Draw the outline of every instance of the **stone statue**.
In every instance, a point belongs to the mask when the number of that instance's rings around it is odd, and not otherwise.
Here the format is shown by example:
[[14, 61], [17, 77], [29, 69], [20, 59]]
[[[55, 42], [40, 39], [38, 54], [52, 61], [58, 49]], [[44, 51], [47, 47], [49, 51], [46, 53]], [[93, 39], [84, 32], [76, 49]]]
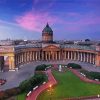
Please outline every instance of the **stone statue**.
[[59, 70], [61, 73], [62, 69], [62, 66], [60, 64], [59, 66]]

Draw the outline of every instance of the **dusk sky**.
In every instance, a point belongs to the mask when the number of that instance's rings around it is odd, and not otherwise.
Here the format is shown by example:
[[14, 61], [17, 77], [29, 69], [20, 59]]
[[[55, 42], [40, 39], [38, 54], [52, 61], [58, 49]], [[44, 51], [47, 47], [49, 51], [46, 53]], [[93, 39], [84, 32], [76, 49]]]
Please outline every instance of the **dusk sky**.
[[95, 40], [100, 40], [100, 0], [0, 0], [0, 39], [4, 39], [8, 38], [15, 39], [31, 39], [36, 40], [41, 39], [42, 31], [46, 24], [48, 22], [54, 33], [54, 39], [56, 40], [60, 39], [61, 40], [70, 40], [75, 39], [73, 40], [80, 39], [85, 39], [87, 38]]

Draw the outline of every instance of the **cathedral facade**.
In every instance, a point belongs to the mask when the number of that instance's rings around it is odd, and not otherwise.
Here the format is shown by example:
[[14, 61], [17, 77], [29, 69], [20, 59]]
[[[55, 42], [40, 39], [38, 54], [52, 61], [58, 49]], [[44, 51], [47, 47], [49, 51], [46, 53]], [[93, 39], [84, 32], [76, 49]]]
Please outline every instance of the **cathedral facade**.
[[64, 61], [71, 60], [85, 62], [93, 64], [97, 66], [98, 67], [100, 67], [100, 46], [94, 46], [96, 47], [88, 46], [84, 46], [73, 44], [66, 44], [58, 43], [54, 41], [53, 40], [53, 32], [48, 23], [44, 29], [43, 28], [42, 35], [42, 42], [37, 43], [33, 44], [18, 45], [6, 46], [0, 46], [0, 56], [9, 56], [9, 70], [15, 70], [20, 65], [28, 62], [37, 61], [47, 61], [66, 60]]

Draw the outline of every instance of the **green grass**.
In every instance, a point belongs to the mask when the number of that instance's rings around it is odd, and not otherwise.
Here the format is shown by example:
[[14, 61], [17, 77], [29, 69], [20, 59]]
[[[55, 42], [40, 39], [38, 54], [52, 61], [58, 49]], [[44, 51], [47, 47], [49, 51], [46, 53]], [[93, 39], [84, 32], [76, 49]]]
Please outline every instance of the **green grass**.
[[17, 96], [16, 97], [17, 100], [26, 100], [26, 93], [21, 93], [23, 94], [20, 94]]
[[71, 72], [69, 71], [62, 73], [56, 72], [58, 71], [53, 71], [53, 74], [56, 79], [58, 82], [58, 84], [54, 87], [53, 88], [51, 91], [52, 92], [50, 95], [50, 91], [47, 91], [47, 90], [43, 92], [43, 93], [39, 95], [37, 100], [49, 100], [51, 96], [51, 100], [62, 100], [64, 98], [72, 97], [87, 96], [100, 94], [100, 85], [93, 84], [89, 83], [86, 83], [82, 81], [76, 76]]

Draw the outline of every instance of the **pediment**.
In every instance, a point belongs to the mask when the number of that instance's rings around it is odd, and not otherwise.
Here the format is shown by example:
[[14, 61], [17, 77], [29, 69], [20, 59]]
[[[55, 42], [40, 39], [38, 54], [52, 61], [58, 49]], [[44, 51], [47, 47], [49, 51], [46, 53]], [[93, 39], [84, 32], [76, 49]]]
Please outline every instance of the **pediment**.
[[60, 50], [59, 45], [46, 45], [48, 46], [44, 46], [43, 49], [44, 50]]
[[58, 49], [58, 47], [53, 45], [51, 45], [44, 48], [53, 49]]

